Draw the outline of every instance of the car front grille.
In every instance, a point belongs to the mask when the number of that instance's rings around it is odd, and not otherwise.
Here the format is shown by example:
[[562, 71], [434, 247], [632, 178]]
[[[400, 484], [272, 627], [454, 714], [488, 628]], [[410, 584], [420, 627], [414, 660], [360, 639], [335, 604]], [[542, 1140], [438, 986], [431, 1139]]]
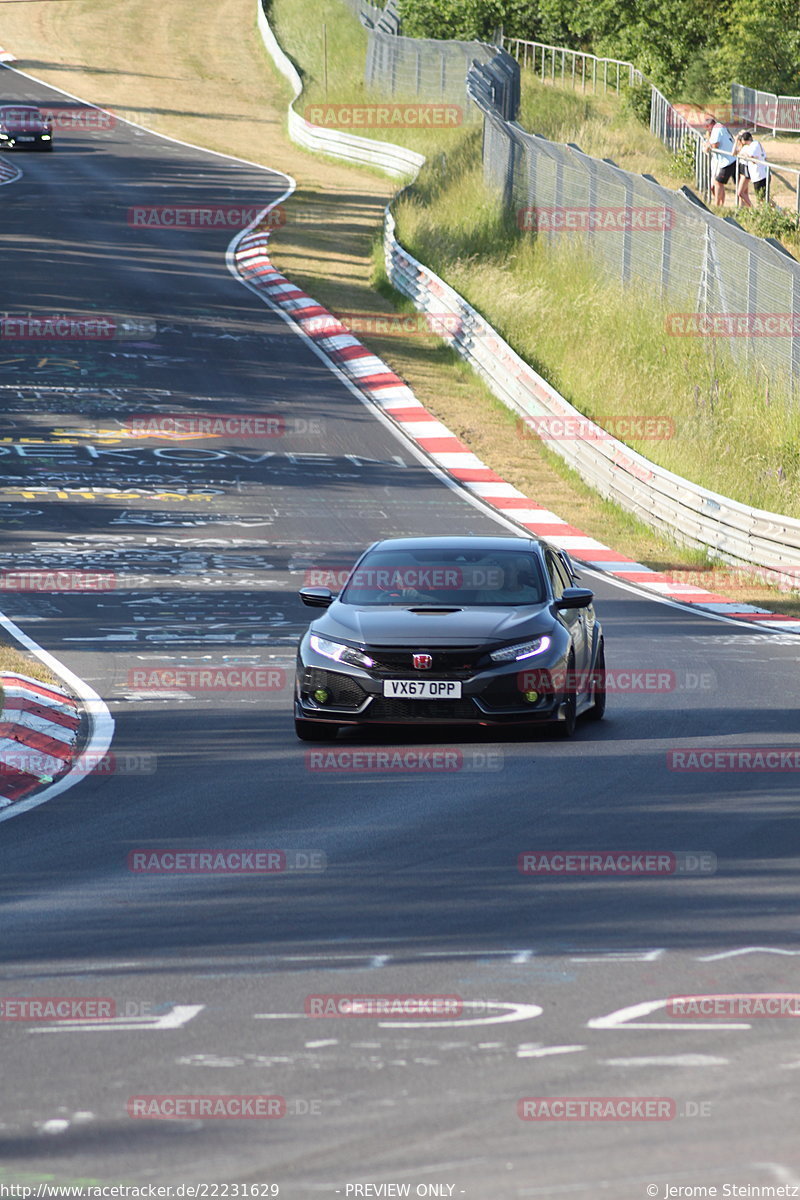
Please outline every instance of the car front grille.
[[325, 688], [330, 694], [330, 698], [321, 708], [333, 708], [357, 710], [364, 702], [368, 696], [355, 679], [347, 675], [314, 668], [306, 668], [301, 683], [301, 694], [312, 697], [315, 690]]
[[[410, 677], [423, 679], [427, 678], [446, 679], [468, 679], [481, 669], [479, 664], [485, 657], [485, 651], [476, 647], [454, 648], [440, 648], [421, 645], [414, 647], [371, 647], [366, 651], [375, 661], [375, 665], [369, 669], [370, 674], [382, 678]], [[420, 672], [413, 667], [413, 655], [417, 651], [431, 654], [433, 662], [430, 668]]]
[[401, 700], [376, 697], [364, 712], [364, 719], [389, 722], [396, 721], [431, 720], [476, 720], [479, 716], [479, 712], [470, 698], [449, 701]]

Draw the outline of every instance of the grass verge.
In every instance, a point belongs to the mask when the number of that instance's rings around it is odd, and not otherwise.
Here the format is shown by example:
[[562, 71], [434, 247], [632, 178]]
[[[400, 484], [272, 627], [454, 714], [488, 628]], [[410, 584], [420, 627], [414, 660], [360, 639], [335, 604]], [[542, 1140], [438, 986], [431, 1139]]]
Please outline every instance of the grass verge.
[[60, 681], [50, 670], [35, 657], [7, 642], [0, 642], [0, 711], [2, 707], [2, 674], [6, 672], [21, 674], [38, 680], [49, 685], [59, 685]]

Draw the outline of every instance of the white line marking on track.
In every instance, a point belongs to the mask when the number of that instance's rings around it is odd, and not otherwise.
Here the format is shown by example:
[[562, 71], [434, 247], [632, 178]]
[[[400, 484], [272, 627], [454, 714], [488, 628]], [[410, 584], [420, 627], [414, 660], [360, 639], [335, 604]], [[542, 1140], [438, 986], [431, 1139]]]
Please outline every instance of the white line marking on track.
[[758, 953], [773, 954], [787, 956], [800, 956], [800, 950], [790, 950], [778, 948], [762, 947], [747, 947], [734, 950], [721, 952], [705, 956], [698, 956], [697, 961], [703, 961], [707, 962], [718, 961], [723, 959], [736, 957], [748, 954]]
[[544, 1046], [521, 1044], [517, 1050], [517, 1058], [541, 1058], [551, 1056], [583, 1051], [588, 1047], [581, 1045]]
[[128, 1018], [113, 1018], [98, 1021], [93, 1019], [64, 1020], [50, 1026], [32, 1027], [27, 1031], [31, 1033], [86, 1032], [110, 1031], [115, 1032], [164, 1030], [178, 1028], [188, 1023], [203, 1009], [204, 1005], [175, 1006], [170, 1012], [158, 1017]]
[[691, 1018], [687, 1020], [673, 1020], [672, 1022], [650, 1023], [637, 1021], [638, 1017], [646, 1016], [667, 1006], [669, 998], [646, 1002], [620, 1009], [605, 1016], [592, 1019], [586, 1023], [588, 1028], [605, 1030], [612, 1029], [663, 1030], [678, 1031], [748, 1029], [752, 1026], [748, 1023], [699, 1022]]
[[649, 962], [656, 961], [665, 953], [665, 949], [655, 949], [651, 950], [611, 951], [603, 951], [586, 955], [570, 956], [568, 961], [577, 963], [626, 962]]
[[683, 1055], [638, 1057], [628, 1058], [615, 1058], [602, 1060], [605, 1065], [626, 1067], [633, 1066], [668, 1066], [691, 1067], [723, 1066], [729, 1064], [730, 1059], [698, 1054], [687, 1054]]

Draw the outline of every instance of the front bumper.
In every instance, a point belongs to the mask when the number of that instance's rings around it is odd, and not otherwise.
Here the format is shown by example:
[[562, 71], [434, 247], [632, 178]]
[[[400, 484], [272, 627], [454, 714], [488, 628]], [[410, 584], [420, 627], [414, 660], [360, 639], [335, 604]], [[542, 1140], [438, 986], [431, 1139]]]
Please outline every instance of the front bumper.
[[[343, 672], [298, 662], [295, 695], [295, 713], [298, 718], [329, 722], [342, 725], [405, 724], [422, 725], [469, 724], [492, 726], [543, 724], [558, 720], [563, 716], [564, 695], [557, 692], [544, 692], [533, 702], [526, 701], [518, 682], [520, 671], [519, 664], [496, 671], [484, 671], [462, 681], [461, 699], [447, 700], [398, 699], [383, 696], [383, 679], [364, 673]], [[314, 692], [327, 692], [325, 702], [315, 699]]]
[[52, 149], [53, 143], [53, 138], [42, 135], [20, 135], [16, 136], [11, 136], [7, 139], [0, 139], [0, 149], [13, 150], [35, 149], [46, 150]]

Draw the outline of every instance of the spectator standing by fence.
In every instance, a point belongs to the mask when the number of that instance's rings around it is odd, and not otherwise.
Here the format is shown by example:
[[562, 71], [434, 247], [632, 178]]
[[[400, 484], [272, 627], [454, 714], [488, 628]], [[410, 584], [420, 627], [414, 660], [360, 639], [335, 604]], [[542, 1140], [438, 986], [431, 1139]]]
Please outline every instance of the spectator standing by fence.
[[736, 169], [736, 162], [732, 152], [734, 147], [733, 138], [724, 124], [710, 116], [705, 120], [706, 132], [705, 152], [711, 153], [712, 194], [715, 203], [721, 208], [725, 203], [725, 185], [734, 176]]
[[740, 169], [737, 194], [740, 204], [746, 207], [752, 207], [749, 195], [749, 184], [751, 180], [758, 200], [765, 199], [768, 171], [765, 165], [766, 153], [761, 142], [755, 139], [750, 131], [742, 131], [737, 139], [740, 146], [739, 155]]

